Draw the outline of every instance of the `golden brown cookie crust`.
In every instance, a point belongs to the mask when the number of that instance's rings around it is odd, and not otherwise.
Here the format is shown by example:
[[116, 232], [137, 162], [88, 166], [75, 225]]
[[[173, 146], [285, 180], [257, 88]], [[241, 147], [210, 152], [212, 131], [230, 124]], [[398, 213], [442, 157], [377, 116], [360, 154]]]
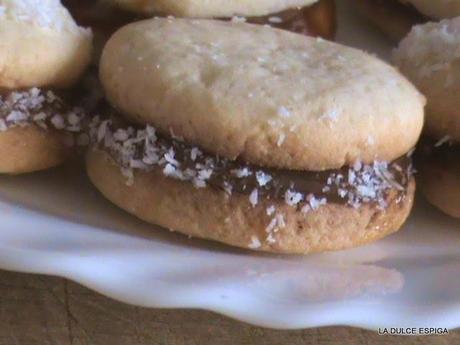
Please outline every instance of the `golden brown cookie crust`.
[[44, 130], [32, 124], [22, 127], [14, 127], [0, 133], [0, 173], [5, 174], [16, 174], [27, 173], [47, 169], [59, 165], [65, 160], [70, 150], [63, 144], [63, 134], [51, 129]]
[[106, 152], [91, 148], [87, 154], [87, 172], [92, 182], [109, 200], [130, 213], [148, 222], [195, 237], [209, 239], [240, 247], [280, 253], [301, 254], [348, 248], [372, 242], [398, 230], [407, 217], [412, 206], [415, 187], [414, 180], [409, 185], [406, 198], [398, 204], [395, 196], [390, 197], [389, 207], [384, 211], [379, 211], [375, 206], [363, 205], [357, 209], [339, 204], [327, 204], [305, 215], [282, 201], [275, 202], [278, 215], [282, 215], [284, 226], [272, 234], [272, 240], [267, 239], [267, 229], [274, 218], [267, 215], [267, 207], [273, 203], [261, 202], [254, 207], [250, 203], [247, 195], [234, 195], [230, 197], [224, 192], [209, 188], [195, 189], [192, 184], [172, 179], [159, 173], [136, 170], [133, 183], [129, 186], [119, 167]]
[[117, 32], [106, 45], [101, 61], [100, 76], [109, 101], [129, 118], [140, 123], [150, 123], [164, 133], [173, 132], [187, 141], [208, 151], [231, 159], [240, 158], [255, 165], [300, 170], [325, 170], [351, 165], [358, 160], [368, 163], [376, 160], [391, 161], [408, 152], [417, 142], [423, 123], [424, 97], [401, 75], [392, 67], [373, 57], [355, 49], [285, 31], [254, 25], [207, 20], [167, 19], [158, 18], [128, 25]]

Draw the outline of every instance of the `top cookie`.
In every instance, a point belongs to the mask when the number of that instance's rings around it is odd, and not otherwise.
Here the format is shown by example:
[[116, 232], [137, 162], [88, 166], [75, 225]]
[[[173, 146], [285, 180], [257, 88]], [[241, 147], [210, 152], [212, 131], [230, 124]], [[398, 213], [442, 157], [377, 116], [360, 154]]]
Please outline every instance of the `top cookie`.
[[400, 69], [419, 89], [428, 98], [426, 122], [426, 130], [433, 137], [441, 138], [447, 135], [456, 141], [460, 141], [460, 85], [460, 18], [442, 20], [438, 23], [430, 23], [414, 27], [407, 37], [402, 40], [399, 46], [395, 51], [393, 57], [394, 62]]
[[158, 18], [128, 25], [114, 34], [104, 49], [100, 67], [100, 76], [109, 101], [134, 121], [152, 124], [162, 131], [168, 131], [211, 152], [233, 159], [238, 157], [254, 164], [273, 167], [304, 170], [320, 170], [337, 168], [357, 161], [392, 160], [410, 150], [415, 144], [422, 128], [424, 99], [409, 82], [392, 67], [361, 51], [329, 42], [263, 26], [210, 20], [172, 19]]
[[46, 86], [61, 87], [69, 86], [77, 80], [89, 62], [91, 53], [92, 39], [91, 31], [78, 26], [69, 13], [61, 4], [59, 0], [0, 0], [0, 88], [6, 88], [10, 89]]
[[444, 18], [452, 18], [460, 15], [460, 0], [400, 0], [401, 2], [406, 3], [412, 4], [416, 8], [423, 14], [430, 17], [439, 19]]
[[169, 15], [184, 17], [202, 17], [210, 18], [214, 17], [251, 16], [262, 16], [283, 11], [284, 10], [297, 7], [303, 7], [312, 4], [318, 0], [218, 0], [208, 1], [210, 0], [110, 0], [115, 2], [119, 5], [130, 10], [146, 14], [152, 14], [156, 12], [160, 12]]

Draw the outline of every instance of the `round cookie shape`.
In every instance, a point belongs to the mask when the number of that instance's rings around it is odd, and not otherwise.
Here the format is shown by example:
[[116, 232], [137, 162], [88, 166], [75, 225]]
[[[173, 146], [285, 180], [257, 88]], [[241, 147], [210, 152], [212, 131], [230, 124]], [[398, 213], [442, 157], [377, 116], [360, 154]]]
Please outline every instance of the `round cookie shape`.
[[400, 0], [401, 2], [413, 5], [413, 6], [423, 14], [430, 17], [439, 19], [444, 18], [452, 18], [460, 15], [460, 0], [404, 0]]
[[460, 101], [457, 97], [460, 93], [460, 18], [442, 20], [438, 23], [428, 23], [423, 25], [415, 26], [412, 30], [400, 43], [393, 55], [393, 61], [399, 68], [417, 87], [428, 99], [427, 105], [426, 128], [428, 134], [436, 138], [441, 138], [447, 135], [453, 140], [460, 141]]
[[14, 89], [45, 86], [54, 87], [68, 87], [77, 81], [90, 61], [92, 46], [92, 34], [90, 30], [79, 27], [59, 0], [0, 0], [0, 88], [7, 89]]
[[248, 0], [215, 0], [211, 1], [203, 0], [111, 0], [122, 7], [139, 13], [148, 14], [152, 14], [158, 12], [169, 15], [184, 17], [206, 18], [213, 17], [252, 16], [262, 16], [292, 8], [308, 6], [318, 0], [260, 0], [256, 1]]
[[[119, 207], [147, 222], [192, 236], [221, 242], [239, 247], [271, 252], [294, 254], [303, 254], [348, 248], [369, 243], [384, 237], [398, 230], [408, 216], [413, 203], [415, 184], [413, 177], [408, 186], [405, 199], [401, 200], [390, 192], [388, 206], [384, 212], [373, 205], [367, 204], [357, 208], [331, 203], [305, 214], [281, 201], [261, 202], [254, 206], [245, 194], [228, 196], [225, 192], [207, 188], [196, 189], [191, 183], [170, 178], [154, 171], [136, 170], [132, 185], [127, 185], [126, 178], [117, 164], [107, 152], [97, 149], [90, 149], [87, 154], [86, 165], [89, 177], [102, 194]], [[276, 208], [276, 212], [271, 213], [270, 208]]]
[[129, 118], [141, 123], [150, 123], [163, 132], [172, 132], [186, 141], [210, 152], [231, 159], [239, 158], [253, 164], [271, 167], [299, 170], [321, 170], [338, 168], [358, 161], [393, 160], [409, 151], [417, 142], [423, 123], [424, 99], [412, 85], [392, 67], [360, 51], [333, 43], [275, 29], [242, 23], [229, 23], [211, 20], [167, 19], [158, 18], [128, 25], [117, 32], [106, 45], [101, 61], [100, 77], [109, 101]]

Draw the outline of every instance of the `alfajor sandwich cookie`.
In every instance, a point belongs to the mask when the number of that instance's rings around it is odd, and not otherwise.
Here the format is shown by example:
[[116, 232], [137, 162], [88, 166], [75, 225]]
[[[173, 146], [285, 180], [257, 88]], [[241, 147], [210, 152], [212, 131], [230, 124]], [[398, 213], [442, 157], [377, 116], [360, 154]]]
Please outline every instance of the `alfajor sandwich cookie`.
[[460, 217], [460, 101], [457, 97], [460, 93], [460, 74], [459, 65], [460, 37], [460, 18], [446, 19], [436, 23], [430, 23], [414, 27], [408, 36], [403, 39], [393, 55], [394, 62], [400, 69], [418, 88], [427, 97], [426, 122], [424, 137], [418, 155], [418, 166], [423, 189], [429, 201], [451, 216]]
[[100, 77], [107, 99], [121, 117], [136, 124], [126, 127], [107, 119], [91, 132], [94, 144], [87, 154], [87, 172], [94, 185], [113, 203], [145, 221], [192, 236], [214, 240], [241, 247], [274, 252], [305, 253], [346, 248], [371, 242], [398, 230], [411, 210], [415, 186], [410, 155], [422, 129], [425, 98], [394, 68], [363, 52], [326, 41], [264, 26], [211, 20], [158, 18], [128, 25], [117, 32], [105, 46], [100, 65]]
[[92, 45], [92, 35], [91, 30], [79, 27], [58, 0], [37, 1], [33, 0], [0, 0], [0, 162], [0, 173], [15, 174], [45, 169], [61, 163], [68, 154], [67, 144], [74, 140], [73, 135], [81, 129], [80, 123], [84, 115], [82, 110], [67, 104], [54, 90], [72, 87], [79, 79], [90, 61]]

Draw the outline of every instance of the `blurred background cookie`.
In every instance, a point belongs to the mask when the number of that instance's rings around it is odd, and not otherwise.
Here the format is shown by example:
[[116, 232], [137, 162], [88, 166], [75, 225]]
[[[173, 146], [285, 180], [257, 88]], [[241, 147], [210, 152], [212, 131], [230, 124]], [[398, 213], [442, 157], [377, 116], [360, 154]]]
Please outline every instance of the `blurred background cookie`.
[[393, 55], [393, 61], [399, 68], [427, 98], [425, 135], [426, 139], [420, 151], [420, 162], [419, 166], [426, 194], [429, 200], [450, 215], [460, 217], [460, 157], [460, 101], [458, 96], [460, 92], [460, 17], [416, 26], [411, 31], [400, 43]]
[[336, 29], [336, 13], [334, 0], [266, 0], [258, 1], [220, 0], [216, 1], [186, 0], [177, 1], [173, 0], [162, 0], [158, 1], [150, 0], [105, 0], [120, 7], [145, 16], [166, 16], [204, 18], [212, 18], [226, 20], [242, 20], [252, 23], [267, 25], [313, 36], [319, 36], [330, 39], [334, 37]]
[[451, 18], [455, 17], [460, 16], [460, 0], [438, 0], [434, 1], [430, 0], [400, 0], [405, 3], [413, 6], [420, 13], [430, 18], [436, 19]]
[[412, 26], [434, 20], [446, 18], [452, 18], [460, 16], [460, 1], [456, 0], [441, 0], [437, 1], [431, 0], [354, 0], [359, 10], [364, 15], [389, 37], [395, 41], [398, 41], [411, 31]]
[[397, 42], [401, 39], [411, 30], [412, 26], [423, 22], [427, 20], [425, 16], [420, 14], [415, 8], [404, 4], [398, 0], [354, 0], [356, 5], [361, 14], [367, 18], [380, 30], [392, 40]]

